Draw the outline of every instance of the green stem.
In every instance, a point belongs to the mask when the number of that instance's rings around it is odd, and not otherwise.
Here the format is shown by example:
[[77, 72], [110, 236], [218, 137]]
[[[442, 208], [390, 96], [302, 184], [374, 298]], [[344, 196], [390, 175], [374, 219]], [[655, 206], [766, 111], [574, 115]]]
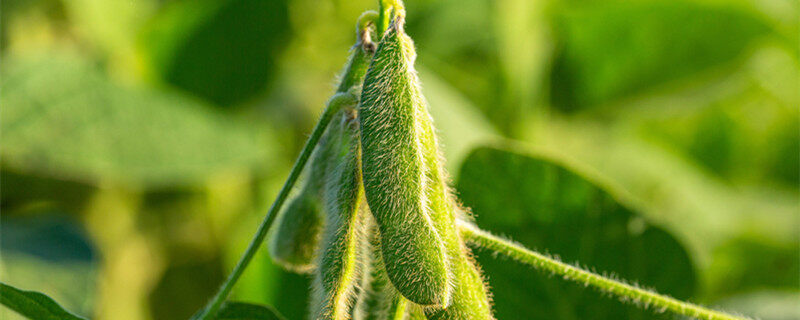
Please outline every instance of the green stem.
[[464, 239], [474, 245], [485, 248], [540, 270], [544, 270], [581, 284], [592, 286], [602, 291], [615, 295], [623, 301], [631, 301], [639, 305], [649, 306], [657, 310], [668, 310], [677, 314], [694, 318], [708, 320], [744, 320], [745, 318], [728, 314], [685, 302], [608, 278], [572, 265], [566, 264], [546, 255], [530, 250], [516, 243], [499, 237], [480, 229], [468, 222], [458, 221], [459, 230]]
[[405, 15], [405, 10], [404, 5], [402, 0], [379, 0], [379, 15], [377, 23], [377, 35], [378, 39], [382, 38], [383, 34], [389, 26], [389, 24], [391, 21], [392, 15]]
[[281, 208], [323, 133], [328, 125], [333, 115], [344, 106], [356, 104], [357, 99], [351, 92], [340, 92], [333, 96], [329, 101], [326, 108], [305, 144], [299, 156], [295, 162], [288, 177], [257, 231], [253, 239], [227, 279], [213, 299], [207, 305], [199, 316], [192, 318], [206, 320], [213, 319], [224, 301], [226, 300], [232, 288], [244, 271], [263, 241], [277, 213]]

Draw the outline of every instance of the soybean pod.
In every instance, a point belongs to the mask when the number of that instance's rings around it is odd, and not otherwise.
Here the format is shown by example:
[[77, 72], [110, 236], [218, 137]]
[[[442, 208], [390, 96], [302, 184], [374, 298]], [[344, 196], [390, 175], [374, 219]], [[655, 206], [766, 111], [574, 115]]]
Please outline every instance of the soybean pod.
[[414, 65], [415, 54], [412, 41], [402, 30], [401, 18], [398, 16], [381, 40], [366, 74], [358, 110], [362, 149], [362, 165], [366, 199], [379, 230], [382, 256], [388, 278], [397, 290], [406, 298], [417, 304], [446, 306], [450, 299], [451, 284], [445, 243], [435, 221], [447, 214], [431, 206], [429, 180], [426, 176], [424, 134], [418, 110], [425, 107]]
[[[310, 272], [314, 267], [314, 254], [318, 245], [324, 217], [324, 209], [322, 203], [322, 188], [326, 174], [326, 168], [329, 156], [329, 139], [328, 128], [316, 147], [309, 165], [306, 182], [301, 191], [276, 218], [276, 225], [271, 232], [268, 242], [270, 255], [274, 261], [288, 270], [301, 273]], [[361, 84], [374, 49], [374, 45], [371, 40], [371, 34], [377, 13], [369, 11], [362, 14], [357, 25], [357, 33], [358, 39], [344, 68], [337, 92], [337, 96], [356, 90]], [[331, 103], [337, 102], [333, 98]]]
[[361, 260], [360, 249], [366, 241], [366, 208], [361, 205], [363, 196], [359, 158], [359, 149], [357, 125], [352, 114], [353, 110], [342, 110], [340, 117], [335, 117], [331, 126], [331, 137], [336, 137], [331, 144], [333, 149], [326, 173], [323, 197], [326, 213], [324, 232], [317, 255], [318, 263], [313, 282], [314, 288], [310, 313], [311, 319], [348, 319], [355, 296], [356, 285], [360, 276], [360, 267], [358, 261]]
[[277, 217], [276, 225], [272, 231], [269, 240], [269, 251], [272, 259], [287, 270], [302, 273], [310, 272], [314, 267], [314, 254], [318, 245], [323, 223], [323, 218], [321, 194], [325, 171], [331, 150], [330, 141], [331, 130], [329, 126], [312, 155], [305, 184], [301, 191]]
[[364, 247], [365, 256], [363, 276], [361, 284], [361, 290], [352, 317], [357, 320], [407, 320], [412, 319], [421, 320], [425, 319], [420, 308], [406, 299], [396, 291], [387, 278], [380, 252], [380, 240], [373, 222], [368, 232], [371, 240]]

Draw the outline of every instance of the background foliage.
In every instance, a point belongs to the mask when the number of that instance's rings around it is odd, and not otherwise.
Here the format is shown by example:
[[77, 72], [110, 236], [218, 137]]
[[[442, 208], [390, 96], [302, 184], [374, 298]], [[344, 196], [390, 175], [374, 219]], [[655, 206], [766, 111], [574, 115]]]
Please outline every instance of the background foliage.
[[[455, 188], [483, 228], [511, 236], [521, 243], [682, 298], [767, 319], [800, 319], [800, 188], [800, 4], [793, 0], [647, 0], [643, 1], [545, 0], [408, 0], [408, 32], [416, 41], [424, 90], [442, 140]], [[186, 319], [209, 298], [246, 245], [333, 88], [334, 78], [354, 41], [354, 22], [362, 10], [376, 7], [375, 1], [251, 0], [8, 0], [0, 2], [0, 104], [1, 161], [0, 278], [13, 286], [42, 291], [75, 313], [97, 319]], [[510, 320], [523, 313], [538, 319], [629, 319], [670, 318], [622, 305], [609, 298], [478, 251], [495, 296], [497, 317]], [[234, 291], [234, 299], [272, 305], [290, 320], [304, 317], [309, 279], [277, 269], [262, 250]], [[3, 320], [18, 316], [2, 308]]]

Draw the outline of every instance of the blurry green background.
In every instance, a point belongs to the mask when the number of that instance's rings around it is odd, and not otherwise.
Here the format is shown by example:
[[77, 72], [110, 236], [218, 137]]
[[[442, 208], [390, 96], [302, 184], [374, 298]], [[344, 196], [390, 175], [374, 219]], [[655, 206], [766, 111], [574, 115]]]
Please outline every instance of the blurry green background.
[[[417, 64], [456, 190], [484, 228], [510, 236], [527, 245], [690, 301], [768, 319], [800, 319], [800, 2], [791, 0], [407, 0], [407, 30], [418, 46]], [[2, 197], [0, 204], [0, 278], [18, 287], [43, 291], [76, 313], [98, 319], [186, 319], [211, 296], [246, 246], [335, 85], [335, 79], [355, 39], [355, 20], [363, 10], [376, 9], [377, 1], [313, 0], [5, 0], [1, 2], [0, 155]], [[646, 319], [671, 317], [622, 305], [613, 299], [481, 252], [477, 254], [492, 287], [498, 319]], [[290, 319], [303, 319], [309, 279], [277, 269], [262, 249], [235, 289], [234, 299], [270, 304]], [[9, 310], [1, 309], [0, 319], [17, 319]]]

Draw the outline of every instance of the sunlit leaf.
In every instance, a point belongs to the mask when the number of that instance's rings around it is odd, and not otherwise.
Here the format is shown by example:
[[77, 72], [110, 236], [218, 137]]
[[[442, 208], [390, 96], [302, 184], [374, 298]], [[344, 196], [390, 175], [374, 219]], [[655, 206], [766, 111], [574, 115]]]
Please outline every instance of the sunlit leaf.
[[25, 57], [5, 57], [0, 97], [3, 103], [1, 122], [3, 164], [10, 170], [23, 173], [93, 183], [100, 181], [111, 181], [149, 186], [180, 185], [201, 182], [212, 174], [227, 170], [246, 171], [267, 163], [265, 132], [246, 122], [209, 110], [206, 106], [184, 96], [129, 88], [114, 84], [89, 62], [69, 53], [62, 52], [57, 55], [29, 55]]
[[30, 319], [41, 320], [79, 320], [84, 318], [74, 315], [65, 310], [57, 303], [49, 297], [39, 292], [22, 290], [0, 282], [0, 303], [9, 308]]
[[[470, 206], [477, 217], [477, 224], [490, 231], [510, 236], [524, 245], [558, 256], [565, 262], [576, 262], [602, 273], [611, 273], [619, 277], [682, 299], [691, 297], [694, 293], [696, 276], [690, 257], [677, 240], [667, 231], [649, 223], [616, 196], [602, 180], [560, 160], [538, 153], [510, 149], [480, 148], [474, 151], [463, 164], [457, 188], [465, 205]], [[579, 286], [492, 256], [484, 252], [477, 255], [494, 295], [496, 315], [499, 319], [512, 319], [523, 313], [529, 319], [608, 319], [667, 318], [624, 303]]]

